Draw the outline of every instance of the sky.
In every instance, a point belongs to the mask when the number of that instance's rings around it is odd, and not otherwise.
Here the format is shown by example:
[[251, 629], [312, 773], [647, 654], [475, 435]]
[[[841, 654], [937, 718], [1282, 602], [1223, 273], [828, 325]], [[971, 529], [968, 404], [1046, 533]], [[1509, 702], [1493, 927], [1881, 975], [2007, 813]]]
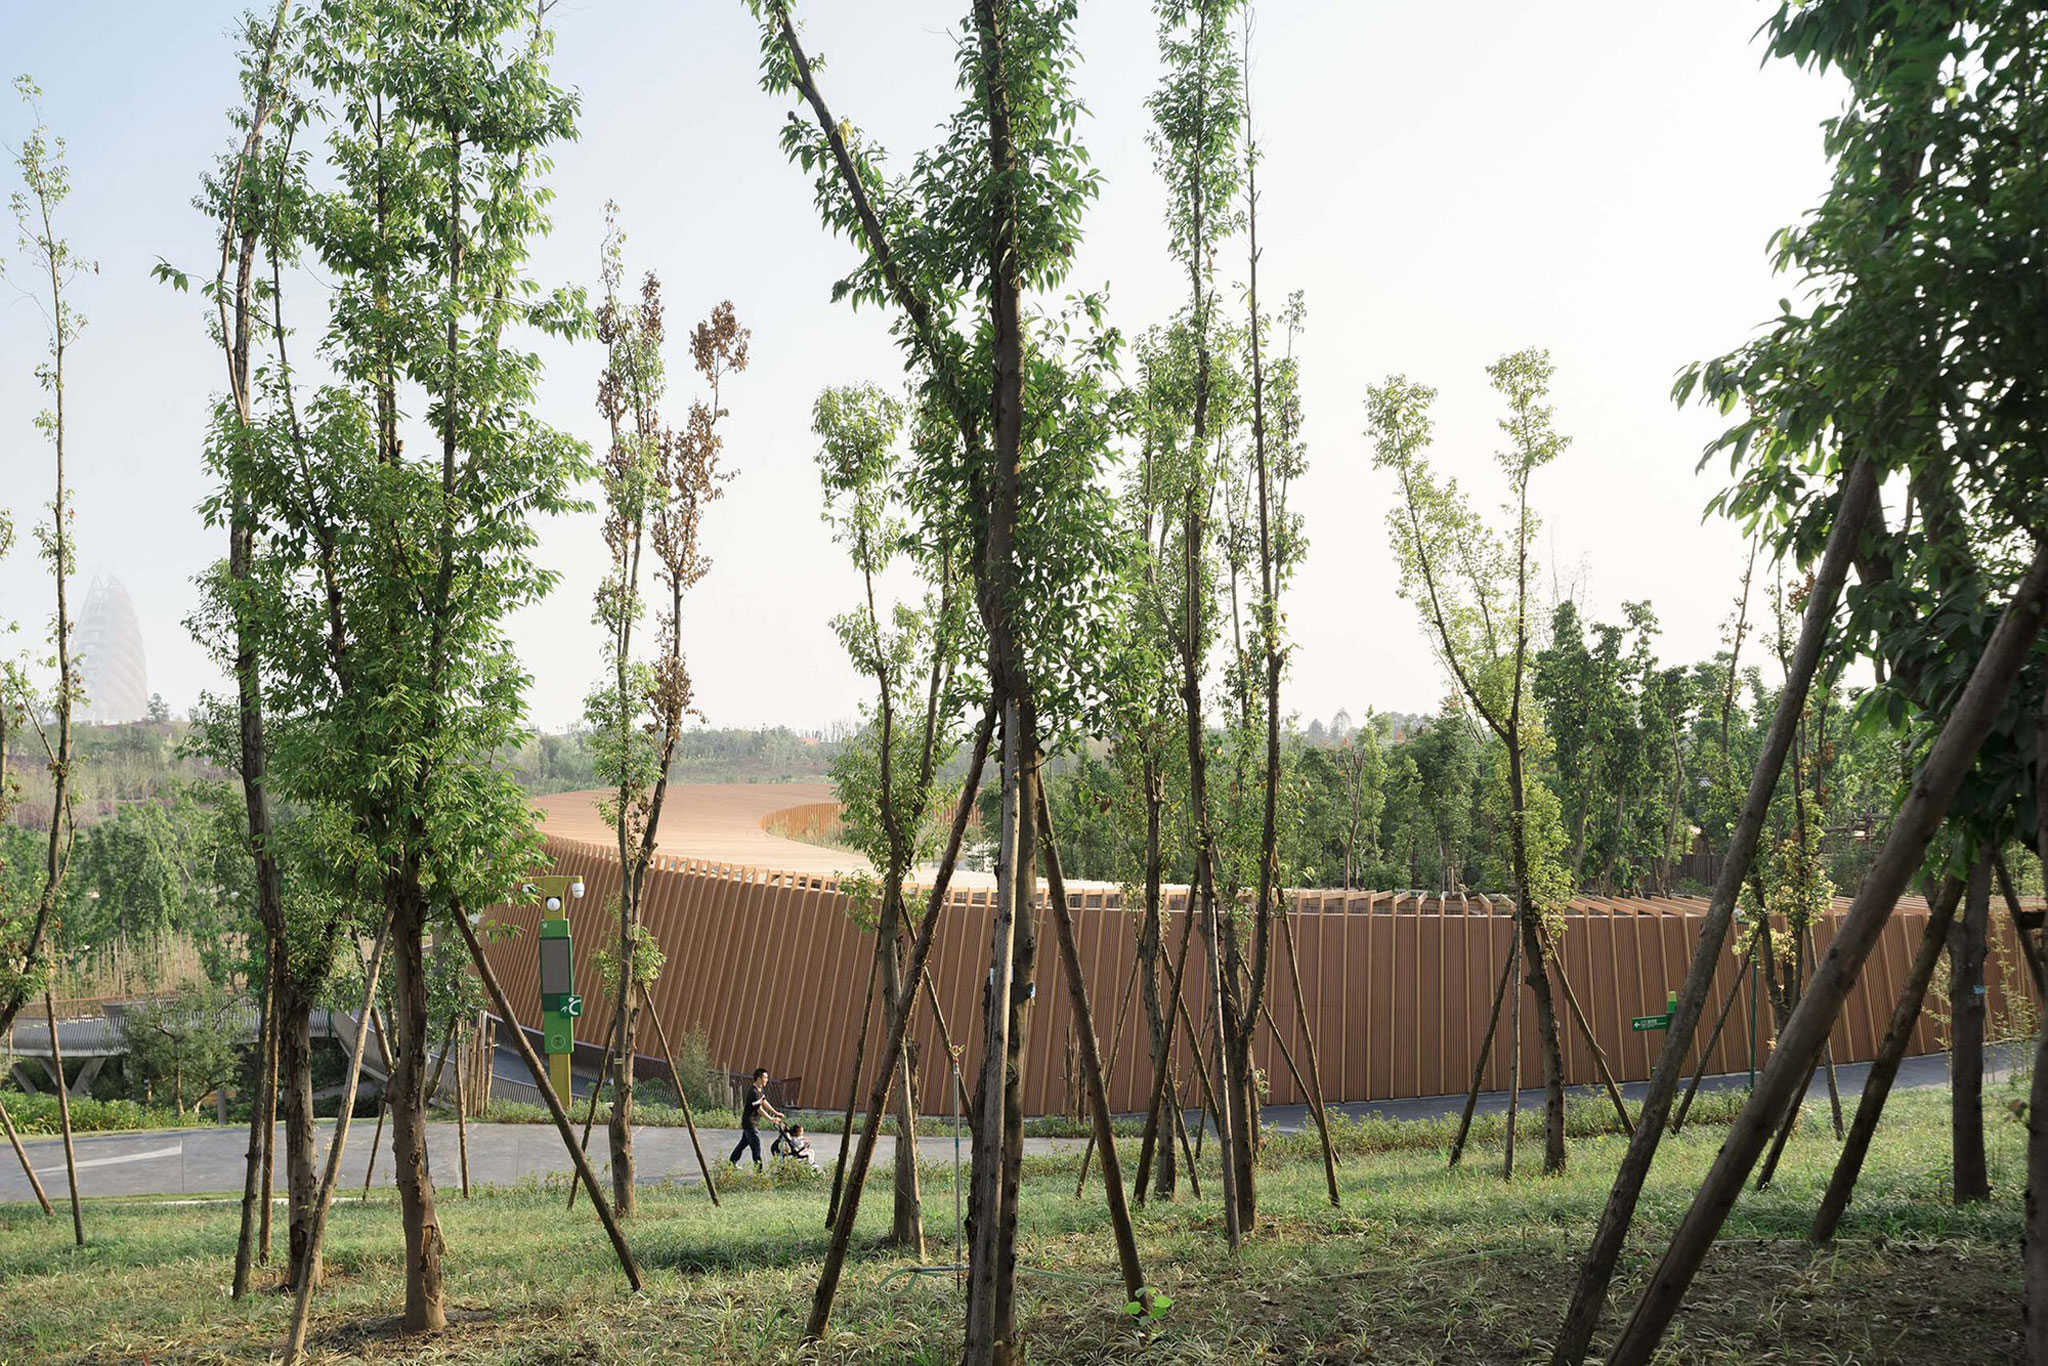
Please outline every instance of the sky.
[[[1491, 458], [1502, 442], [1485, 365], [1532, 344], [1552, 353], [1556, 421], [1571, 447], [1535, 478], [1545, 598], [1570, 593], [1598, 620], [1619, 620], [1622, 601], [1651, 600], [1670, 662], [1711, 655], [1738, 588], [1745, 547], [1738, 528], [1703, 515], [1727, 472], [1695, 469], [1721, 418], [1669, 399], [1679, 368], [1741, 345], [1796, 286], [1771, 274], [1767, 239], [1818, 201], [1828, 179], [1819, 124], [1840, 109], [1838, 86], [1763, 57], [1752, 36], [1774, 4], [1463, 0], [1264, 0], [1253, 37], [1252, 84], [1261, 169], [1262, 296], [1304, 290], [1309, 317], [1300, 350], [1309, 469], [1296, 488], [1310, 548], [1285, 611], [1296, 647], [1284, 704], [1302, 719], [1434, 708], [1447, 686], [1399, 584], [1385, 519], [1394, 495], [1363, 434], [1365, 388], [1396, 372], [1439, 389], [1434, 458], [1492, 512], [1503, 492]], [[756, 35], [741, 0], [560, 0], [555, 78], [581, 95], [580, 140], [556, 151], [552, 234], [537, 247], [532, 274], [543, 283], [595, 286], [607, 199], [619, 202], [629, 272], [656, 269], [666, 285], [675, 418], [692, 395], [686, 327], [727, 298], [753, 332], [751, 368], [727, 382], [726, 462], [736, 476], [705, 522], [712, 569], [685, 606], [689, 659], [709, 725], [821, 727], [854, 717], [864, 692], [828, 627], [854, 600], [858, 582], [820, 517], [809, 407], [826, 384], [902, 382], [885, 315], [830, 302], [852, 250], [818, 226], [807, 176], [783, 161], [775, 140], [790, 103], [758, 89]], [[224, 534], [203, 525], [200, 437], [222, 375], [198, 302], [149, 278], [158, 259], [210, 276], [215, 245], [192, 201], [200, 174], [226, 145], [236, 88], [232, 4], [0, 0], [0, 65], [42, 85], [44, 120], [67, 141], [74, 188], [60, 228], [98, 269], [74, 287], [88, 326], [69, 356], [69, 410], [80, 584], [107, 573], [125, 582], [142, 620], [152, 688], [180, 713], [222, 677], [186, 629], [197, 574], [224, 552]], [[1137, 0], [1091, 0], [1078, 23], [1084, 139], [1103, 181], [1069, 287], [1108, 290], [1111, 320], [1131, 335], [1172, 315], [1185, 288], [1170, 260], [1144, 102], [1159, 78], [1153, 18]], [[956, 103], [952, 54], [962, 0], [812, 1], [799, 7], [829, 101], [901, 164], [935, 138]], [[561, 584], [512, 623], [537, 725], [570, 726], [602, 667], [590, 600], [606, 558], [595, 516], [548, 523], [539, 554]], [[24, 530], [49, 499], [50, 452], [33, 428], [44, 326], [9, 231], [0, 242], [0, 500]], [[599, 347], [547, 344], [539, 417], [597, 443]], [[46, 630], [50, 591], [24, 539], [0, 570], [0, 618]], [[0, 94], [0, 144], [14, 148], [33, 120], [11, 91]]]

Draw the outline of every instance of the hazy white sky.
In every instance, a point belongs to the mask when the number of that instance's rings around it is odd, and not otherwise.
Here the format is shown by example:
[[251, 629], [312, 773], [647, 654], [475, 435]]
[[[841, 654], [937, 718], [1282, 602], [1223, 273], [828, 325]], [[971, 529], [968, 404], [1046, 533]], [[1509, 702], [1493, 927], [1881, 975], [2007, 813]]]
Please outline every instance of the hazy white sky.
[[[1710, 654], [1741, 570], [1740, 536], [1701, 515], [1722, 474], [1693, 468], [1718, 419], [1668, 401], [1676, 370], [1741, 342], [1792, 286], [1769, 275], [1766, 239], [1817, 199], [1826, 182], [1818, 124], [1840, 106], [1836, 87], [1761, 58], [1751, 36], [1771, 6], [1752, 2], [1264, 0], [1254, 54], [1266, 294], [1305, 289], [1309, 313], [1303, 360], [1310, 470], [1298, 489], [1311, 549], [1288, 614], [1299, 646], [1287, 703], [1308, 719], [1346, 708], [1430, 709], [1444, 685], [1396, 583], [1383, 520], [1391, 495], [1362, 435], [1364, 387], [1397, 370], [1440, 388], [1437, 458], [1492, 501], [1497, 409], [1482, 367], [1532, 343], [1553, 351], [1558, 422], [1573, 446], [1536, 480], [1547, 563], [1609, 619], [1623, 599], [1650, 598], [1664, 621], [1667, 659]], [[855, 585], [818, 515], [808, 409], [821, 385], [901, 377], [883, 319], [829, 302], [850, 250], [819, 229], [806, 178], [783, 162], [774, 141], [786, 107], [756, 87], [756, 37], [740, 0], [562, 0], [556, 77], [583, 95], [582, 141], [557, 153], [555, 229], [535, 261], [541, 281], [594, 283], [605, 199], [622, 204], [630, 268], [663, 275], [674, 339], [723, 297], [753, 330], [753, 368], [729, 384], [728, 463], [738, 474], [706, 528], [715, 566], [687, 607], [691, 663], [711, 723], [819, 725], [852, 716], [862, 691], [826, 626]], [[76, 287], [90, 326], [71, 355], [71, 434], [81, 571], [121, 577], [142, 615], [152, 686], [181, 711], [217, 677], [184, 628], [194, 577], [223, 547], [200, 523], [199, 433], [221, 371], [196, 302], [148, 279], [157, 257], [209, 271], [208, 227], [189, 204], [235, 96], [230, 4], [0, 0], [0, 65], [41, 82], [49, 124], [68, 139], [75, 188], [63, 229], [100, 270]], [[1182, 292], [1165, 250], [1143, 101], [1158, 78], [1153, 20], [1137, 0], [1082, 5], [1084, 136], [1105, 181], [1072, 284], [1109, 289], [1113, 319], [1129, 333], [1169, 316]], [[962, 0], [812, 0], [801, 7], [833, 106], [906, 162], [954, 107], [952, 37]], [[543, 554], [563, 585], [515, 624], [540, 725], [571, 723], [599, 669], [588, 603], [605, 555], [594, 518], [548, 526]], [[48, 452], [32, 428], [42, 314], [11, 288], [0, 299], [0, 500], [24, 525], [48, 498]], [[597, 346], [550, 347], [543, 416], [595, 441]], [[25, 544], [0, 571], [0, 615], [42, 625], [49, 599]], [[0, 143], [18, 143], [29, 115], [0, 103]], [[676, 414], [690, 393], [685, 353], [674, 347]]]

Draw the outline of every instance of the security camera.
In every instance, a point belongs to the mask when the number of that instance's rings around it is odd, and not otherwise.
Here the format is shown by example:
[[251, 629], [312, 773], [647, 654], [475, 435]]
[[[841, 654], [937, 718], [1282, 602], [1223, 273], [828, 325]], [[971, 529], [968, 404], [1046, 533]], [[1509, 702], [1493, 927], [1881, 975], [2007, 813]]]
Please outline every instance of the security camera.
[[537, 895], [539, 890], [535, 884], [531, 882], [523, 882], [519, 888], [521, 896], [533, 896]]
[[582, 899], [585, 894], [585, 885], [580, 875], [571, 883], [570, 890], [572, 896], [576, 899]]
[[558, 911], [562, 909], [563, 901], [559, 896], [549, 895], [544, 902], [544, 908], [549, 911]]

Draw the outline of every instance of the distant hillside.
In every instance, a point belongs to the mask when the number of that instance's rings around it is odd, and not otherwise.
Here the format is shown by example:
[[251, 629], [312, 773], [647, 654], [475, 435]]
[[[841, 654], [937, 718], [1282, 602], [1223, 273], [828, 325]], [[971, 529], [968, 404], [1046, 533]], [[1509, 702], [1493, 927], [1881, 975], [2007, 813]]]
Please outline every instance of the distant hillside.
[[[684, 783], [767, 783], [829, 779], [830, 765], [843, 741], [775, 726], [761, 729], [715, 728], [684, 733], [672, 779]], [[536, 795], [599, 787], [587, 733], [573, 730], [563, 735], [536, 733], [514, 751], [501, 756], [501, 761], [525, 790]]]

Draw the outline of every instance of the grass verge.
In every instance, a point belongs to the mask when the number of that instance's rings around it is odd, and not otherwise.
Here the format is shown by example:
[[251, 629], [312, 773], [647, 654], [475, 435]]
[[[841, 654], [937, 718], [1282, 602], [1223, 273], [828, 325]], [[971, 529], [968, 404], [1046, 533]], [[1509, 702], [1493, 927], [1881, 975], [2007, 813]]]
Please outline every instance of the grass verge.
[[[1342, 1208], [1329, 1206], [1312, 1135], [1277, 1139], [1260, 1178], [1260, 1223], [1237, 1258], [1223, 1249], [1209, 1148], [1202, 1201], [1152, 1202], [1137, 1215], [1146, 1276], [1176, 1301], [1163, 1321], [1143, 1332], [1125, 1320], [1099, 1186], [1075, 1199], [1076, 1155], [1027, 1159], [1022, 1211], [1020, 1325], [1030, 1360], [1041, 1362], [1513, 1362], [1541, 1357], [1624, 1144], [1611, 1133], [1573, 1140], [1567, 1174], [1500, 1179], [1497, 1120], [1454, 1173], [1431, 1126], [1343, 1125]], [[863, 1204], [859, 1254], [844, 1282], [832, 1337], [813, 1349], [799, 1341], [825, 1239], [823, 1182], [741, 1178], [716, 1210], [695, 1188], [650, 1187], [630, 1234], [648, 1275], [645, 1294], [630, 1297], [586, 1205], [567, 1213], [559, 1180], [442, 1197], [452, 1329], [433, 1338], [400, 1338], [394, 1326], [403, 1286], [403, 1244], [390, 1194], [336, 1203], [330, 1227], [331, 1285], [315, 1303], [314, 1359], [437, 1362], [951, 1362], [957, 1355], [961, 1312], [952, 1277], [903, 1275], [912, 1262], [881, 1247], [891, 1201], [882, 1175]], [[1948, 1202], [1947, 1094], [1928, 1090], [1894, 1096], [1839, 1242], [1827, 1250], [1807, 1246], [1803, 1233], [1837, 1151], [1822, 1105], [1809, 1107], [1772, 1190], [1744, 1195], [1677, 1324], [1663, 1359], [1676, 1362], [2008, 1362], [2020, 1353], [2019, 1247], [2025, 1135], [1994, 1086], [1986, 1112], [1995, 1199], [1959, 1210]], [[67, 1220], [46, 1221], [30, 1207], [0, 1207], [0, 1361], [261, 1361], [279, 1346], [289, 1301], [268, 1293], [237, 1306], [226, 1298], [236, 1208], [104, 1201], [87, 1208], [88, 1248], [72, 1248]], [[1703, 1125], [1666, 1144], [1615, 1287], [1618, 1306], [1631, 1302], [1721, 1140], [1720, 1127]], [[950, 1259], [954, 1180], [950, 1165], [923, 1169], [928, 1261]]]

